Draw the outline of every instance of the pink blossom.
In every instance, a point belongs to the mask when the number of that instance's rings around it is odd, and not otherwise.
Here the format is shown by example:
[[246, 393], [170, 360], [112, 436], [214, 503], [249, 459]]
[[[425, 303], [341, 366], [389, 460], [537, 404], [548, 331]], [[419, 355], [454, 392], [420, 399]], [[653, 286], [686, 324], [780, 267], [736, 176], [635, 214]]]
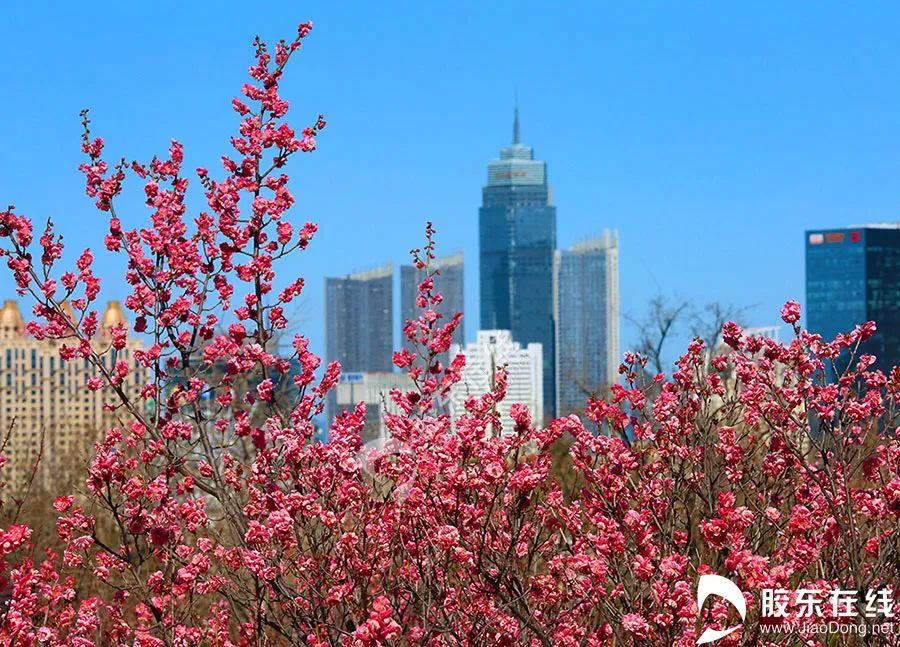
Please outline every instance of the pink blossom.
[[781, 316], [782, 320], [791, 325], [796, 324], [800, 318], [800, 304], [793, 300], [790, 300], [785, 303], [781, 309]]
[[650, 633], [650, 626], [644, 617], [639, 614], [633, 613], [629, 613], [622, 616], [622, 627], [637, 639], [644, 639], [648, 637]]

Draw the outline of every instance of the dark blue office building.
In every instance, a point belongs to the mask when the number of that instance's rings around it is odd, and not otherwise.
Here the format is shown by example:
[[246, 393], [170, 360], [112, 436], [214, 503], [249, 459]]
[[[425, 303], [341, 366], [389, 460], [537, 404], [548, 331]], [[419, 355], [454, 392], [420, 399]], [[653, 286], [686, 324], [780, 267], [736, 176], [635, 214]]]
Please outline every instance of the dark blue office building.
[[499, 158], [488, 163], [488, 183], [483, 189], [483, 200], [479, 215], [480, 265], [480, 301], [481, 329], [509, 329], [514, 340], [524, 345], [538, 341], [543, 347], [543, 400], [546, 412], [552, 415], [556, 401], [555, 390], [553, 301], [552, 279], [554, 251], [556, 247], [556, 208], [552, 205], [551, 190], [547, 183], [546, 162], [534, 160], [532, 148], [521, 144], [518, 113], [516, 108], [512, 145], [501, 149]]
[[807, 328], [829, 340], [839, 333], [851, 331], [856, 325], [871, 320], [876, 322], [878, 332], [862, 347], [861, 352], [875, 354], [878, 359], [875, 367], [885, 371], [900, 363], [900, 224], [880, 224], [854, 227], [843, 229], [806, 231], [806, 304]]

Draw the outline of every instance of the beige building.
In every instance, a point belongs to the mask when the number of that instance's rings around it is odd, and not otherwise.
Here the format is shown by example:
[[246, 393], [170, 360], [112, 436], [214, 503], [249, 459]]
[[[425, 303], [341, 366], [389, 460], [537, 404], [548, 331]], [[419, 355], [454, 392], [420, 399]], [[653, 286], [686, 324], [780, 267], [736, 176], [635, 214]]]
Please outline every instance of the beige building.
[[[58, 351], [64, 340], [37, 340], [26, 333], [24, 319], [15, 301], [6, 301], [0, 310], [0, 432], [4, 438], [11, 428], [11, 433], [3, 453], [8, 460], [0, 476], [14, 492], [28, 482], [37, 456], [41, 456], [36, 479], [36, 485], [52, 486], [52, 481], [66, 481], [74, 468], [83, 469], [87, 451], [108, 427], [118, 424], [119, 412], [104, 411], [103, 403], [114, 399], [109, 387], [92, 392], [85, 385], [94, 372], [85, 359], [61, 360]], [[99, 334], [93, 342], [94, 350], [103, 354], [105, 365], [111, 368], [118, 361], [125, 360], [131, 369], [124, 386], [127, 392], [136, 395], [142, 385], [143, 370], [134, 359], [134, 351], [142, 346], [139, 339], [129, 339], [125, 348], [118, 351], [111, 348], [108, 329], [126, 321], [118, 301], [110, 301], [102, 316]]]
[[388, 432], [384, 422], [384, 413], [399, 413], [399, 409], [390, 396], [392, 390], [408, 391], [413, 388], [413, 382], [407, 373], [381, 372], [358, 372], [342, 374], [336, 390], [336, 402], [339, 410], [351, 409], [361, 402], [367, 404], [365, 429], [361, 435], [364, 443], [379, 439], [383, 440], [387, 438]]

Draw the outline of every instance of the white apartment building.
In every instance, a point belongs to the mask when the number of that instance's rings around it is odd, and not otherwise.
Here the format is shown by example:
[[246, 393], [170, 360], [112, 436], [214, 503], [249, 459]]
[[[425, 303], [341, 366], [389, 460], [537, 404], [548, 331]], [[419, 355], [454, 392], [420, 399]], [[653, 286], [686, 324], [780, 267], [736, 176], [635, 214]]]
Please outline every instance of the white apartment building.
[[512, 430], [512, 423], [509, 414], [510, 407], [517, 403], [526, 405], [531, 412], [533, 420], [538, 424], [543, 424], [544, 407], [543, 396], [542, 344], [530, 343], [525, 348], [513, 340], [511, 332], [507, 330], [478, 330], [476, 341], [467, 345], [464, 349], [458, 345], [451, 346], [450, 357], [462, 352], [466, 358], [466, 365], [459, 382], [451, 390], [449, 409], [454, 420], [465, 412], [464, 403], [469, 396], [479, 397], [489, 391], [497, 368], [503, 365], [508, 366], [508, 386], [506, 398], [497, 407], [503, 431]]

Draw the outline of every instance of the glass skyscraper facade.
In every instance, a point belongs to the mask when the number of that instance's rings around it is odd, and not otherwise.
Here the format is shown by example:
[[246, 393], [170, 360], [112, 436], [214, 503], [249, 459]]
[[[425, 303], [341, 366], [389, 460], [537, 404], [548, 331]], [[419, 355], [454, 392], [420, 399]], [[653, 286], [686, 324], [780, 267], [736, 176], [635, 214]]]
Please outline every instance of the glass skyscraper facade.
[[619, 361], [619, 307], [617, 234], [606, 231], [603, 237], [582, 242], [567, 250], [558, 250], [555, 255], [553, 296], [556, 333], [556, 415], [560, 416], [583, 412], [589, 395], [603, 395], [603, 391], [617, 380]]
[[511, 331], [514, 340], [524, 346], [530, 343], [541, 343], [543, 352], [543, 400], [546, 413], [553, 415], [555, 402], [554, 337], [552, 282], [554, 253], [556, 246], [556, 213], [547, 179], [546, 163], [534, 159], [532, 147], [521, 145], [518, 114], [516, 110], [512, 145], [501, 149], [499, 158], [488, 163], [488, 182], [482, 192], [482, 205], [479, 212], [480, 288], [480, 328], [484, 330], [506, 329]]
[[860, 352], [874, 354], [878, 358], [875, 367], [885, 371], [900, 363], [900, 224], [854, 226], [846, 229], [812, 230], [806, 232], [806, 325], [810, 332], [821, 334], [827, 340], [831, 340], [839, 333], [849, 332], [857, 325], [869, 320], [876, 321], [877, 329], [875, 335], [862, 346]]
[[[464, 256], [461, 252], [450, 256], [438, 258], [431, 261], [432, 268], [439, 270], [439, 276], [435, 279], [437, 291], [441, 293], [444, 301], [433, 309], [444, 316], [440, 324], [445, 324], [458, 312], [464, 312]], [[405, 346], [407, 342], [403, 331], [406, 321], [418, 318], [423, 311], [417, 307], [415, 302], [418, 292], [418, 285], [424, 278], [424, 272], [411, 265], [402, 265], [400, 273], [401, 323], [401, 341]], [[453, 343], [463, 345], [465, 333], [461, 324], [453, 334]]]
[[[384, 267], [370, 271], [350, 275], [344, 278], [325, 278], [326, 311], [325, 316], [326, 342], [326, 361], [340, 361], [343, 373], [360, 372], [391, 371], [393, 351], [393, 265], [389, 264]], [[333, 391], [328, 401], [327, 414], [329, 423], [335, 412]]]

